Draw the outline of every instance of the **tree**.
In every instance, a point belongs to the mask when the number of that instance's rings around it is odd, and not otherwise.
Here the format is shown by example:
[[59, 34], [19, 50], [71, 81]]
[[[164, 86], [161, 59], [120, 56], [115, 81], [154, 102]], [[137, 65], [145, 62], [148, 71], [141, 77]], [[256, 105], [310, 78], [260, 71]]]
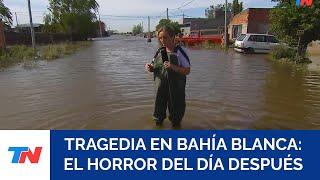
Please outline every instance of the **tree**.
[[205, 15], [206, 17], [211, 19], [214, 18], [214, 5], [212, 5], [208, 8], [206, 8], [205, 13]]
[[4, 23], [8, 25], [12, 25], [12, 13], [11, 13], [9, 8], [4, 5], [3, 0], [0, 0], [0, 18], [3, 19]]
[[133, 35], [135, 35], [143, 33], [143, 29], [142, 24], [137, 24], [139, 25], [134, 25], [133, 29], [132, 30]]
[[234, 16], [241, 12], [242, 12], [243, 8], [243, 2], [238, 3], [240, 2], [237, 0], [233, 0], [232, 7], [232, 16]]
[[181, 32], [180, 30], [180, 26], [178, 22], [174, 22], [170, 20], [166, 19], [162, 19], [158, 22], [160, 23], [156, 26], [156, 31], [158, 31], [161, 27], [165, 26], [169, 26], [174, 30], [175, 34], [176, 35], [177, 35]]
[[52, 30], [57, 30], [71, 35], [71, 40], [74, 34], [76, 34], [83, 38], [86, 38], [95, 33], [95, 29], [94, 23], [97, 19], [95, 13], [100, 5], [94, 0], [49, 0], [49, 9], [50, 13], [45, 16], [45, 22], [46, 26], [53, 26]]
[[[221, 15], [224, 15], [225, 8], [225, 4], [217, 4], [219, 5], [214, 6], [216, 5], [211, 5], [210, 7], [206, 8], [205, 12], [205, 16], [208, 18], [212, 19], [216, 18]], [[227, 8], [227, 13], [233, 12], [232, 11], [232, 3], [228, 3]]]
[[44, 23], [43, 31], [47, 33], [57, 33], [62, 32], [58, 23], [53, 22], [52, 16], [49, 14], [45, 14], [43, 19]]
[[320, 39], [320, 4], [319, 0], [314, 2], [314, 4], [310, 7], [299, 7], [295, 5], [296, 0], [273, 0], [278, 2], [277, 6], [271, 10], [270, 15], [270, 31], [276, 35], [280, 39], [292, 46], [297, 46], [299, 39], [298, 33], [297, 35], [298, 30], [304, 30], [301, 36], [300, 47], [298, 47], [299, 56], [303, 56], [306, 52], [307, 46], [312, 41]]

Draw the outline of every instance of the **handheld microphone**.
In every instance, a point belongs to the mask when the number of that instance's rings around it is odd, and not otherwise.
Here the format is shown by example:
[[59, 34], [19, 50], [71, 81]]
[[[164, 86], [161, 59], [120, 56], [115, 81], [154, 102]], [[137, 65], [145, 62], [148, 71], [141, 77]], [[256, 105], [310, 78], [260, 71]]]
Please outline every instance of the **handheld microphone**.
[[168, 55], [165, 47], [164, 46], [161, 50], [161, 54], [163, 62], [169, 61]]

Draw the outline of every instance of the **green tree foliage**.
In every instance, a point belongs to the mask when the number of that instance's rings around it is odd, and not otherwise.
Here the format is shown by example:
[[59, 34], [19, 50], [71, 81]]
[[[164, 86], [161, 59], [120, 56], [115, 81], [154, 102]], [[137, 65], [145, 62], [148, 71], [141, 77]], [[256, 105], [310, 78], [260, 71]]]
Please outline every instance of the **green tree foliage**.
[[243, 11], [243, 2], [239, 2], [238, 0], [233, 0], [232, 9], [232, 15], [234, 16]]
[[137, 24], [139, 25], [134, 25], [134, 26], [132, 30], [133, 35], [135, 35], [143, 33], [143, 28], [141, 24]]
[[4, 23], [6, 23], [8, 25], [12, 25], [12, 13], [11, 13], [9, 8], [4, 5], [3, 0], [0, 0], [0, 16], [2, 20], [3, 18]]
[[[224, 13], [225, 9], [225, 4], [219, 4], [217, 5], [212, 5], [208, 8], [205, 10], [205, 14], [207, 18], [216, 18], [216, 12], [220, 12], [219, 11]], [[227, 10], [227, 12], [231, 12], [233, 16], [243, 11], [243, 2], [239, 2], [238, 0], [233, 0], [233, 3], [228, 3]]]
[[178, 22], [174, 22], [170, 20], [165, 19], [161, 19], [159, 22], [159, 23], [156, 27], [156, 31], [158, 31], [161, 27], [168, 26], [169, 26], [174, 30], [175, 34], [176, 35], [177, 35], [181, 32], [180, 30], [180, 26]]
[[206, 17], [211, 19], [214, 18], [214, 8], [215, 10], [214, 5], [212, 5], [208, 8], [206, 8], [205, 13], [205, 15]]
[[71, 35], [75, 34], [79, 35], [83, 38], [86, 38], [93, 34], [96, 30], [94, 24], [96, 17], [95, 13], [100, 5], [94, 0], [49, 0], [49, 6], [48, 10], [51, 12], [49, 14], [45, 15], [44, 19], [45, 23], [45, 30], [50, 31], [57, 32], [63, 32]]
[[45, 24], [43, 28], [43, 31], [47, 33], [55, 33], [64, 32], [61, 29], [60, 25], [56, 22], [53, 21], [52, 16], [51, 14], [45, 14], [43, 20]]
[[275, 34], [279, 38], [290, 45], [297, 46], [299, 39], [298, 33], [297, 35], [298, 30], [304, 30], [304, 32], [301, 36], [301, 45], [298, 50], [299, 54], [302, 55], [305, 53], [307, 45], [314, 40], [320, 40], [320, 4], [319, 0], [315, 0], [314, 4], [310, 7], [300, 7], [296, 6], [296, 0], [273, 0], [278, 2], [277, 6], [271, 10], [270, 15], [270, 31]]
[[[225, 4], [217, 4], [219, 5], [214, 6], [216, 5], [211, 5], [210, 7], [206, 8], [205, 12], [205, 16], [208, 18], [213, 19], [217, 17], [216, 14], [218, 12], [222, 12], [219, 14], [223, 14], [225, 10]], [[232, 12], [233, 7], [232, 3], [228, 3], [227, 7], [227, 11], [228, 13]]]

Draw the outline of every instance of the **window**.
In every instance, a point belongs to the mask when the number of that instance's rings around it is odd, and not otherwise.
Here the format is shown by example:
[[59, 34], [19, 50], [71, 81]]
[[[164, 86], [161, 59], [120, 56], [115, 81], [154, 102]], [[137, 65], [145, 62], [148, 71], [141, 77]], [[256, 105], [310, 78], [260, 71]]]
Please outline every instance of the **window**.
[[241, 34], [237, 39], [237, 41], [243, 41], [246, 36], [245, 34]]
[[267, 36], [267, 42], [274, 43], [279, 43], [279, 41], [273, 36]]
[[249, 39], [248, 38], [249, 41], [258, 42], [266, 42], [265, 36], [261, 35], [251, 35]]
[[240, 34], [241, 36], [242, 30], [242, 25], [233, 25], [232, 30], [232, 38], [237, 38]]

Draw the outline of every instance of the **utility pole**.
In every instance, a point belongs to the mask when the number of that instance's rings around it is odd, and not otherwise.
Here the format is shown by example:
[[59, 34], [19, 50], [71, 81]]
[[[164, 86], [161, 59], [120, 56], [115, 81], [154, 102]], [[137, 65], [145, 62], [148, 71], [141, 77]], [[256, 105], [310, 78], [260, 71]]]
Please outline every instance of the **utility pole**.
[[183, 22], [181, 23], [184, 23], [185, 14], [183, 12], [183, 21], [182, 19]]
[[148, 42], [151, 42], [151, 38], [150, 29], [150, 16], [148, 16]]
[[28, 0], [28, 7], [29, 11], [30, 25], [32, 40], [32, 46], [35, 51], [35, 34], [33, 25], [32, 16], [31, 7], [30, 0]]
[[225, 26], [224, 30], [225, 28], [224, 33], [224, 45], [227, 50], [228, 47], [228, 43], [227, 45], [228, 40], [227, 29], [227, 8], [228, 2], [229, 1], [225, 0]]
[[97, 11], [99, 19], [99, 23], [100, 37], [104, 36], [102, 34], [102, 29], [100, 16], [99, 9]]
[[169, 11], [168, 7], [166, 11], [167, 13], [167, 20], [169, 20]]
[[142, 34], [144, 31], [144, 25], [143, 20], [141, 24], [142, 24]]
[[17, 18], [17, 13], [15, 12], [16, 21], [17, 27], [19, 26], [18, 17]]

